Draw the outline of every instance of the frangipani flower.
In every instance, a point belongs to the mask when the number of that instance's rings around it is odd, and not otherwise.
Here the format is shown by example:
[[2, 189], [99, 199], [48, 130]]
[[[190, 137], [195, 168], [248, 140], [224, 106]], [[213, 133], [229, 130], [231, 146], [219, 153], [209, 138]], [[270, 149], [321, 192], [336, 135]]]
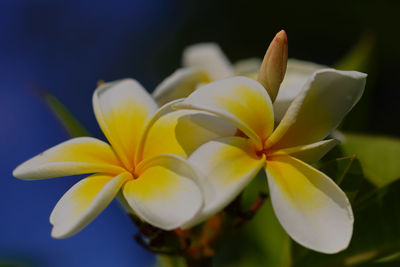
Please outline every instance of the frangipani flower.
[[198, 173], [205, 195], [205, 204], [199, 214], [186, 227], [193, 225], [218, 212], [234, 199], [262, 168], [266, 171], [270, 196], [275, 213], [282, 226], [293, 239], [305, 247], [325, 253], [334, 253], [346, 248], [352, 235], [353, 219], [352, 209], [344, 193], [329, 177], [307, 164], [318, 160], [336, 144], [336, 139], [323, 140], [331, 131], [335, 129], [345, 115], [358, 101], [364, 90], [366, 74], [352, 71], [339, 71], [332, 69], [321, 69], [313, 74], [292, 103], [278, 126], [274, 128], [274, 111], [271, 99], [265, 88], [258, 81], [245, 77], [235, 77], [217, 81], [206, 85], [193, 92], [188, 98], [173, 107], [180, 109], [205, 111], [224, 119], [240, 129], [241, 135], [216, 139], [201, 146], [189, 157], [189, 161]]
[[[74, 138], [58, 145], [25, 162], [14, 170], [13, 175], [18, 178], [26, 180], [32, 180], [82, 174], [94, 173], [76, 184], [62, 197], [55, 207], [50, 217], [50, 221], [53, 225], [52, 236], [56, 238], [64, 238], [70, 236], [79, 231], [94, 219], [112, 200], [121, 188], [123, 196], [137, 216], [149, 223], [164, 230], [170, 230], [178, 227], [194, 217], [203, 204], [202, 194], [195, 181], [196, 174], [183, 158], [168, 152], [179, 149], [174, 147], [178, 143], [156, 142], [163, 139], [164, 132], [154, 132], [151, 127], [163, 113], [168, 109], [168, 105], [157, 112], [157, 104], [138, 82], [128, 79], [104, 84], [95, 90], [93, 97], [94, 112], [101, 129], [111, 145], [97, 139], [89, 137]], [[209, 141], [204, 137], [208, 132], [203, 131], [203, 140]], [[188, 146], [194, 146], [189, 139]], [[210, 137], [215, 138], [215, 134]]]

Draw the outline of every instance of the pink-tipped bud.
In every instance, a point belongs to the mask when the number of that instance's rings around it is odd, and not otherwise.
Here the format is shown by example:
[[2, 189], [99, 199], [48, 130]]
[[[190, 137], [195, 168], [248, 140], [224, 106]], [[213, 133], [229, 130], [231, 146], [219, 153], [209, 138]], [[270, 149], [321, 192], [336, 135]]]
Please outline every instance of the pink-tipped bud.
[[287, 36], [285, 31], [281, 30], [275, 37], [269, 46], [267, 51], [264, 57], [258, 76], [258, 80], [266, 89], [270, 96], [272, 101], [274, 101], [278, 93], [280, 85], [284, 78], [287, 66], [288, 52]]

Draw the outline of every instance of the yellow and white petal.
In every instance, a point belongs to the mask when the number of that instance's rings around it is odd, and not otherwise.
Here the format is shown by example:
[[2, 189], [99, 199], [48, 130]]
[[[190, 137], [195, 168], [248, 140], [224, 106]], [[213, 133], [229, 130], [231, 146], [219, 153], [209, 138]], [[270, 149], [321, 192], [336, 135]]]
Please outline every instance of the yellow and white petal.
[[332, 69], [322, 69], [314, 73], [305, 85], [302, 91], [291, 104], [279, 125], [266, 142], [266, 148], [273, 147], [274, 149], [285, 148], [313, 143], [325, 138], [328, 134], [336, 128], [343, 118], [352, 108], [358, 101], [363, 93], [366, 81], [366, 74], [354, 71], [340, 71]]
[[127, 182], [123, 188], [123, 195], [131, 207], [138, 216], [145, 221], [163, 230], [171, 230], [177, 228], [195, 216], [202, 206], [203, 202], [202, 193], [200, 188], [196, 183], [197, 178], [195, 173], [190, 166], [184, 159], [174, 155], [159, 155], [142, 162], [138, 165], [136, 170], [138, 178]]
[[50, 178], [73, 175], [100, 172], [113, 174], [117, 174], [124, 171], [118, 159], [110, 146], [106, 143], [97, 139], [89, 137], [78, 137], [64, 142], [47, 150], [18, 166], [13, 172], [13, 176], [20, 179], [29, 180], [43, 179]]
[[186, 97], [195, 90], [196, 90], [199, 85], [204, 84], [211, 82], [211, 78], [205, 70], [196, 68], [183, 68], [176, 71], [157, 86], [152, 95], [156, 101], [158, 105], [162, 105], [173, 100]]
[[216, 115], [226, 120], [238, 128], [256, 143], [260, 147], [262, 146], [261, 142], [267, 138], [273, 130], [274, 124], [272, 104], [268, 94], [262, 85], [253, 79], [239, 76], [213, 82], [198, 89], [182, 102], [178, 103], [174, 107], [180, 109], [188, 109], [206, 111]]
[[189, 157], [189, 161], [198, 174], [199, 179], [204, 193], [204, 207], [196, 217], [184, 226], [186, 228], [197, 224], [218, 212], [228, 205], [244, 188], [256, 175], [265, 164], [265, 156], [258, 157], [256, 153], [256, 149], [253, 143], [248, 139], [240, 137], [226, 137], [206, 143], [200, 147]]
[[93, 97], [93, 101], [94, 111], [98, 122], [103, 132], [127, 169], [132, 169], [133, 165], [135, 152], [145, 125], [153, 114], [157, 109], [157, 105], [153, 99], [137, 81], [130, 79], [125, 79], [118, 81], [104, 84], [95, 90]]
[[283, 82], [282, 82], [276, 99], [274, 103], [274, 113], [276, 121], [280, 121], [283, 117], [290, 104], [301, 91], [304, 85], [314, 72], [320, 69], [327, 68], [326, 66], [317, 64], [312, 62], [305, 61], [294, 59], [289, 59], [287, 63], [287, 68], [285, 76]]
[[234, 126], [230, 124], [218, 117], [209, 113], [190, 110], [178, 110], [163, 116], [156, 121], [151, 127], [146, 138], [143, 151], [143, 158], [148, 158], [160, 154], [174, 154], [186, 158], [201, 145], [207, 142], [217, 138], [229, 136], [234, 136], [237, 130]]
[[318, 161], [335, 146], [340, 142], [335, 139], [328, 139], [330, 140], [325, 140], [311, 144], [298, 146], [284, 149], [277, 150], [271, 154], [272, 156], [277, 155], [289, 155], [296, 158], [308, 163], [313, 163]]
[[313, 250], [325, 253], [335, 253], [344, 249], [348, 246], [352, 235], [353, 225], [353, 213], [349, 202], [344, 192], [328, 177], [324, 174], [299, 160], [288, 156], [277, 156], [273, 157], [269, 157], [266, 164], [266, 170], [271, 200], [276, 215], [279, 221], [288, 234], [297, 242], [302, 245]]
[[77, 183], [70, 189], [66, 192], [56, 205], [50, 216], [50, 222], [53, 226], [51, 235], [55, 238], [65, 238], [73, 235], [81, 230], [86, 226], [105, 209], [114, 198], [125, 181], [132, 178], [132, 174], [125, 172], [115, 177], [108, 175], [100, 174], [96, 174], [82, 180]]
[[194, 67], [206, 70], [212, 78], [214, 80], [222, 79], [229, 77], [233, 75], [233, 69], [230, 62], [221, 49], [217, 44], [213, 43], [200, 43], [188, 47], [184, 50], [183, 57], [183, 66], [188, 67]]

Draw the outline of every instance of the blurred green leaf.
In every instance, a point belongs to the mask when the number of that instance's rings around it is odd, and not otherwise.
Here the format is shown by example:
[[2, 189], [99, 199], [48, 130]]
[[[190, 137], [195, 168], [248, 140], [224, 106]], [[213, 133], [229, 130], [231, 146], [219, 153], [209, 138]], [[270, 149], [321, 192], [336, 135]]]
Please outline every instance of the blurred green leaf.
[[78, 119], [74, 117], [70, 111], [52, 94], [41, 88], [39, 90], [39, 96], [49, 108], [56, 117], [62, 126], [71, 137], [90, 136], [90, 133], [86, 129], [79, 121]]
[[[214, 262], [214, 266], [232, 266], [237, 267], [268, 266], [281, 267], [290, 266], [291, 262], [291, 240], [281, 226], [275, 216], [270, 200], [267, 199], [252, 220], [239, 227], [232, 230], [223, 241], [219, 250], [217, 250]], [[246, 189], [243, 195], [244, 206], [248, 206], [257, 198], [260, 191], [266, 191], [266, 179], [265, 175], [262, 171]]]
[[341, 148], [345, 155], [356, 155], [360, 162], [365, 176], [368, 180], [377, 186], [380, 187], [384, 186], [400, 178], [400, 139], [378, 136], [356, 134], [342, 133], [343, 136], [342, 141]]
[[181, 257], [177, 256], [165, 255], [160, 255], [160, 254], [156, 256], [156, 260], [155, 267], [186, 267], [186, 265], [185, 260]]
[[373, 52], [375, 44], [375, 36], [371, 33], [365, 33], [355, 45], [349, 50], [347, 54], [336, 63], [333, 67], [337, 69], [344, 70], [348, 70], [367, 71], [371, 62], [371, 56]]
[[398, 266], [399, 260], [396, 255], [400, 250], [400, 181], [397, 181], [387, 186], [380, 189], [372, 196], [359, 205], [353, 208], [355, 217], [354, 233], [349, 248], [339, 254], [331, 255], [326, 255], [314, 252], [310, 252], [304, 257], [296, 262], [295, 266], [378, 266]]

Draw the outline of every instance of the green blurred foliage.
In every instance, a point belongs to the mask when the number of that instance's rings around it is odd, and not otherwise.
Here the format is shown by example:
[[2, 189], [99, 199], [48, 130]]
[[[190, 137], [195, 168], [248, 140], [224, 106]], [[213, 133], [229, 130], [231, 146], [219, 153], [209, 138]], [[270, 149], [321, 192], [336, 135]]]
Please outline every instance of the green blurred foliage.
[[55, 116], [58, 120], [63, 128], [67, 133], [71, 137], [90, 136], [90, 133], [86, 129], [75, 116], [73, 116], [71, 112], [65, 107], [63, 103], [58, 100], [55, 96], [50, 93], [42, 89], [38, 92], [40, 97]]
[[392, 138], [388, 137], [367, 135], [343, 133], [343, 140], [341, 146], [340, 146], [345, 155], [356, 155], [360, 161], [366, 178], [378, 187], [384, 186], [400, 178], [400, 139]]
[[186, 264], [183, 258], [178, 256], [162, 255], [157, 255], [155, 266], [156, 267], [186, 267]]
[[364, 34], [360, 39], [342, 58], [335, 63], [333, 67], [340, 70], [356, 70], [366, 72], [371, 68], [373, 57], [373, 53], [375, 45], [375, 38], [374, 34], [369, 32]]
[[[291, 262], [291, 243], [290, 239], [279, 223], [275, 215], [270, 201], [268, 198], [258, 211], [253, 219], [238, 227], [235, 227], [226, 234], [226, 238], [218, 249], [214, 261], [215, 266], [283, 266], [290, 266]], [[260, 191], [265, 192], [267, 189], [266, 178], [263, 170], [250, 184], [243, 193], [241, 199], [243, 209], [248, 209], [258, 196]]]

